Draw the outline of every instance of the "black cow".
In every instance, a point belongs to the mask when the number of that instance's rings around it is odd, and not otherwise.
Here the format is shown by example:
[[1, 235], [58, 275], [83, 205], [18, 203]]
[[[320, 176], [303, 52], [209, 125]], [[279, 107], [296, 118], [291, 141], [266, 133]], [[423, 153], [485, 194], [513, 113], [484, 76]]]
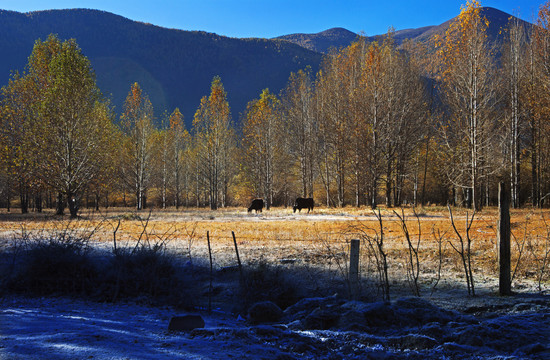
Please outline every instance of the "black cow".
[[300, 197], [295, 200], [294, 208], [293, 206], [293, 212], [294, 212], [298, 209], [300, 213], [302, 208], [306, 208], [308, 209], [308, 213], [313, 210], [314, 206], [314, 202], [313, 198], [302, 198]]
[[257, 211], [256, 212], [256, 214], [259, 210], [261, 213], [264, 206], [264, 202], [263, 199], [254, 199], [251, 204], [249, 208], [248, 207], [248, 212], [250, 212], [253, 210]]

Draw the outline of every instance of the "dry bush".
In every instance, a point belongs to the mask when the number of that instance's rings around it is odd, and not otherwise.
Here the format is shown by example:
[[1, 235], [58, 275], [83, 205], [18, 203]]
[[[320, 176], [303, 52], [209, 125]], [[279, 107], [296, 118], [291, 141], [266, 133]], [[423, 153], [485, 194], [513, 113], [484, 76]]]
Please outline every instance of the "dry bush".
[[[373, 212], [377, 220], [376, 226], [366, 222], [354, 224], [348, 230], [352, 236], [357, 238], [363, 243], [366, 248], [366, 252], [367, 264], [374, 263], [374, 272], [377, 280], [375, 281], [377, 290], [381, 293], [382, 298], [386, 301], [390, 300], [389, 262], [386, 240], [385, 230], [383, 218], [379, 210]], [[367, 270], [367, 274], [369, 274], [370, 270]], [[370, 269], [370, 265], [366, 268]]]
[[68, 231], [54, 234], [49, 237], [36, 239], [30, 238], [26, 235], [22, 238], [13, 240], [13, 264], [12, 271], [6, 285], [7, 289], [16, 292], [33, 294], [38, 296], [56, 294], [89, 295], [95, 291], [95, 280], [99, 273], [97, 264], [93, 262], [90, 254], [92, 249], [88, 244], [88, 239], [76, 236]]
[[[75, 221], [68, 224], [63, 224], [62, 231], [43, 230], [31, 234], [23, 229], [20, 237], [15, 236], [11, 248], [3, 249], [2, 259], [12, 259], [12, 264], [8, 278], [2, 281], [2, 289], [9, 291], [40, 296], [48, 295], [83, 296], [103, 301], [114, 301], [122, 299], [135, 299], [152, 303], [169, 304], [189, 308], [195, 306], [196, 295], [199, 291], [195, 279], [201, 271], [200, 267], [185, 267], [181, 259], [173, 255], [167, 247], [168, 237], [154, 237], [147, 233], [147, 227], [144, 225], [139, 239], [130, 247], [114, 247], [112, 251], [95, 249], [91, 242], [91, 238], [96, 232], [81, 226], [83, 222]], [[54, 225], [59, 228], [60, 223]]]
[[245, 311], [255, 303], [262, 301], [271, 301], [278, 305], [281, 309], [285, 309], [308, 295], [303, 291], [304, 286], [298, 269], [289, 269], [286, 267], [269, 264], [261, 258], [257, 265], [245, 267], [243, 277], [243, 281], [241, 281], [238, 296], [240, 302], [241, 310]]
[[162, 245], [155, 244], [151, 246], [143, 245], [136, 248], [120, 248], [114, 251], [103, 271], [102, 279], [98, 287], [102, 291], [98, 296], [105, 300], [114, 302], [123, 299], [139, 299], [146, 302], [152, 303], [169, 304], [184, 308], [192, 308], [197, 305], [195, 301], [200, 290], [194, 277], [200, 272], [205, 273], [207, 269], [191, 268], [186, 268], [182, 266], [181, 262]]
[[398, 218], [402, 228], [404, 237], [407, 242], [408, 246], [407, 277], [412, 290], [415, 296], [420, 296], [420, 290], [418, 281], [420, 274], [419, 247], [421, 240], [421, 224], [419, 215], [413, 207], [413, 213], [416, 219], [418, 225], [417, 230], [418, 236], [415, 244], [411, 238], [411, 237], [407, 223], [407, 219], [404, 213], [404, 209], [401, 207], [401, 215], [395, 211], [393, 212]]

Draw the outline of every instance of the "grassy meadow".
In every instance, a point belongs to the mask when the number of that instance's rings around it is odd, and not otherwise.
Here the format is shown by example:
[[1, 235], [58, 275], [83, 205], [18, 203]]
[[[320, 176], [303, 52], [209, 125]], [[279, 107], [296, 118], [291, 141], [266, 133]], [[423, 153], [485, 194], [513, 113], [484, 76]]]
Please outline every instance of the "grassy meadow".
[[[241, 261], [244, 266], [264, 263], [275, 266], [307, 268], [313, 282], [319, 271], [328, 271], [343, 278], [347, 275], [349, 244], [351, 239], [361, 239], [360, 271], [362, 279], [369, 281], [375, 289], [381, 265], [377, 245], [382, 238], [391, 284], [406, 284], [417, 265], [419, 271], [418, 282], [424, 288], [459, 286], [464, 281], [462, 259], [458, 252], [462, 245], [453, 227], [448, 209], [443, 207], [428, 207], [420, 209], [380, 209], [381, 221], [371, 209], [349, 207], [337, 209], [319, 207], [309, 214], [305, 211], [293, 213], [291, 208], [274, 208], [258, 213], [248, 213], [242, 208], [228, 208], [212, 211], [205, 209], [157, 209], [139, 212], [126, 208], [113, 208], [99, 212], [84, 210], [78, 220], [57, 217], [48, 212], [21, 215], [3, 212], [0, 216], [0, 232], [4, 247], [42, 239], [79, 239], [89, 245], [104, 249], [146, 247], [167, 249], [183, 261], [207, 263], [209, 258], [207, 235], [210, 240], [213, 264], [216, 269], [235, 266], [237, 262], [232, 232], [234, 233]], [[519, 209], [511, 211], [513, 288], [520, 289], [527, 287], [545, 291], [549, 288], [550, 210]], [[467, 235], [467, 218], [472, 219], [472, 211], [452, 208], [455, 225], [466, 246], [468, 237], [471, 241], [470, 259], [476, 285], [483, 284], [494, 287], [498, 282], [498, 256], [497, 233], [498, 208], [487, 208], [473, 215], [473, 222]], [[406, 241], [403, 223], [407, 228], [411, 245]], [[418, 260], [413, 257], [416, 251]]]

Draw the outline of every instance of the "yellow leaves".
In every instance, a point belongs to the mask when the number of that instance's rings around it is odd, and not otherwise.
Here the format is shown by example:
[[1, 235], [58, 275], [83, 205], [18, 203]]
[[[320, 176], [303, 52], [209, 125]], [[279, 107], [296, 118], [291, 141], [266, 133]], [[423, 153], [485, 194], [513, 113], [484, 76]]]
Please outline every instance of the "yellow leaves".
[[233, 135], [233, 131], [231, 127], [230, 111], [226, 96], [227, 96], [220, 79], [217, 75], [212, 82], [210, 95], [208, 97], [204, 96], [201, 100], [199, 108], [196, 112], [194, 117], [193, 124], [194, 131], [197, 138], [203, 141], [203, 145], [207, 146], [210, 151], [221, 151], [220, 146], [228, 141]]
[[246, 114], [246, 121], [244, 124], [243, 133], [245, 140], [249, 147], [256, 147], [256, 143], [263, 141], [270, 136], [269, 134], [274, 132], [275, 120], [280, 103], [276, 96], [274, 94], [270, 93], [268, 89], [264, 89], [261, 94], [259, 99], [254, 100], [249, 103]]
[[537, 23], [538, 27], [544, 30], [548, 30], [549, 29], [550, 9], [550, 2], [547, 2], [542, 5], [541, 5], [539, 9]]
[[445, 40], [434, 39], [439, 46], [439, 56], [444, 69], [443, 73], [451, 71], [456, 65], [459, 59], [474, 56], [473, 53], [481, 51], [486, 52], [487, 30], [489, 26], [489, 22], [486, 18], [481, 16], [481, 8], [480, 1], [468, 1], [465, 5], [461, 6], [461, 12], [454, 22], [452, 22], [446, 32]]
[[175, 109], [169, 118], [169, 125], [170, 129], [181, 129], [183, 126], [183, 116], [180, 111], [179, 108], [175, 108]]
[[131, 87], [131, 97], [130, 99], [135, 102], [140, 102], [142, 93], [141, 89], [138, 83], [136, 81]]

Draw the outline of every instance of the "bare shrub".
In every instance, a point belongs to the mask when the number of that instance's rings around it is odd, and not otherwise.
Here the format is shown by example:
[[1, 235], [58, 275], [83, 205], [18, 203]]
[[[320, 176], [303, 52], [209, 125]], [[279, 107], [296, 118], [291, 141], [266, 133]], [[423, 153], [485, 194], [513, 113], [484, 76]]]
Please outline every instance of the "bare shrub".
[[142, 231], [134, 245], [121, 247], [117, 245], [116, 236], [120, 222], [113, 225], [113, 247], [112, 252], [94, 249], [90, 241], [97, 228], [81, 230], [79, 220], [67, 223], [56, 223], [54, 230], [45, 230], [33, 235], [24, 230], [13, 240], [12, 251], [1, 256], [11, 258], [10, 275], [2, 281], [2, 287], [9, 291], [42, 296], [49, 295], [82, 296], [102, 301], [114, 301], [122, 299], [134, 299], [189, 308], [195, 306], [199, 285], [195, 280], [195, 274], [201, 271], [200, 267], [182, 267], [182, 261], [168, 251], [167, 245], [173, 235], [170, 229], [159, 234], [149, 232], [146, 221], [142, 221]]
[[114, 302], [120, 299], [137, 298], [150, 302], [166, 303], [181, 307], [190, 308], [196, 305], [198, 286], [193, 278], [193, 272], [201, 270], [191, 268], [185, 269], [180, 266], [181, 260], [168, 250], [168, 246], [177, 231], [172, 226], [162, 233], [156, 233], [149, 229], [149, 223], [151, 216], [151, 211], [148, 216], [145, 220], [139, 219], [142, 229], [133, 246], [121, 247], [116, 247], [116, 234], [120, 224], [120, 219], [113, 233], [113, 241], [114, 245], [111, 258], [105, 272], [105, 276], [102, 286], [102, 297]]
[[240, 285], [239, 298], [241, 302], [241, 310], [245, 310], [255, 303], [262, 301], [270, 301], [278, 305], [281, 309], [285, 309], [295, 303], [306, 295], [300, 290], [304, 288], [299, 275], [300, 271], [295, 269], [290, 270], [283, 266], [271, 265], [262, 258], [256, 266], [245, 267], [243, 274], [243, 280]]
[[152, 246], [142, 245], [136, 248], [120, 248], [114, 252], [106, 271], [103, 286], [107, 290], [105, 295], [111, 293], [113, 298], [107, 299], [114, 302], [120, 299], [137, 298], [172, 303], [178, 298], [188, 295], [176, 264], [176, 259], [167, 252], [164, 246], [156, 244]]
[[527, 216], [524, 223], [523, 230], [523, 235], [521, 239], [515, 236], [514, 232], [510, 232], [512, 238], [516, 246], [517, 259], [512, 272], [511, 278], [511, 282], [513, 282], [520, 269], [520, 265], [522, 264], [522, 261], [526, 243], [527, 243], [527, 227], [529, 220], [529, 216]]
[[195, 222], [190, 227], [186, 227], [185, 229], [187, 241], [187, 251], [189, 260], [192, 264], [193, 261], [192, 254], [192, 247], [196, 239], [197, 235], [197, 228], [198, 224], [199, 223]]
[[13, 257], [11, 272], [11, 276], [7, 283], [8, 290], [38, 295], [64, 294], [75, 295], [89, 295], [93, 293], [95, 288], [94, 280], [98, 273], [98, 268], [92, 259], [90, 242], [95, 233], [102, 227], [101, 221], [94, 227], [81, 228], [81, 221], [70, 220], [53, 223], [53, 229], [46, 231], [41, 231], [34, 234], [27, 230], [26, 226], [22, 226], [19, 234], [14, 235], [11, 253]]
[[[349, 273], [349, 240], [344, 245], [343, 241], [334, 241], [335, 234], [330, 234], [330, 237], [319, 237], [318, 241], [322, 244], [323, 250], [323, 256], [325, 263], [320, 265], [321, 267], [325, 267], [327, 274], [333, 273], [336, 278], [345, 279], [346, 290], [351, 297], [351, 286], [348, 275]], [[329, 282], [334, 283], [334, 278]]]
[[550, 261], [550, 226], [547, 222], [542, 212], [541, 213], [541, 217], [545, 226], [546, 232], [544, 239], [544, 245], [542, 253], [538, 259], [537, 263], [539, 264], [538, 275], [538, 288], [539, 292], [542, 292], [542, 283], [544, 279], [548, 276], [547, 269], [548, 265]]
[[26, 243], [25, 248], [19, 255], [18, 265], [14, 271], [14, 275], [9, 283], [8, 288], [14, 291], [36, 295], [67, 294], [74, 295], [88, 295], [94, 293], [95, 281], [98, 275], [98, 270], [90, 255], [90, 248], [86, 240], [66, 234], [62, 236], [36, 240], [30, 240]]
[[416, 212], [415, 208], [413, 208], [413, 212], [416, 218], [418, 225], [418, 238], [415, 244], [413, 242], [407, 224], [407, 220], [403, 208], [401, 208], [401, 215], [394, 210], [394, 214], [399, 218], [400, 225], [408, 245], [407, 278], [414, 295], [416, 296], [420, 296], [420, 291], [418, 281], [420, 273], [420, 261], [418, 252], [421, 240], [421, 228], [419, 215]]
[[387, 253], [384, 246], [384, 229], [382, 217], [379, 209], [378, 212], [372, 210], [378, 221], [378, 228], [370, 228], [366, 222], [358, 225], [354, 225], [351, 229], [355, 236], [359, 238], [366, 246], [368, 250], [368, 256], [374, 260], [378, 279], [378, 289], [381, 289], [382, 293], [382, 298], [386, 301], [390, 301], [390, 286], [388, 272], [388, 268]]
[[471, 247], [472, 239], [470, 235], [471, 226], [472, 226], [476, 212], [474, 210], [470, 219], [468, 212], [466, 215], [466, 228], [465, 239], [461, 234], [456, 227], [453, 216], [450, 206], [448, 206], [452, 226], [458, 238], [459, 242], [458, 246], [455, 246], [450, 240], [449, 243], [451, 246], [460, 256], [462, 263], [467, 284], [468, 294], [475, 297], [475, 291], [473, 275], [472, 270], [472, 254]]
[[438, 246], [438, 267], [437, 271], [436, 278], [433, 285], [432, 286], [432, 294], [436, 289], [437, 285], [438, 285], [441, 278], [441, 276], [443, 261], [444, 248], [443, 247], [445, 232], [442, 234], [440, 229], [437, 229], [437, 234], [435, 229], [435, 225], [433, 225], [432, 228], [432, 234]]

